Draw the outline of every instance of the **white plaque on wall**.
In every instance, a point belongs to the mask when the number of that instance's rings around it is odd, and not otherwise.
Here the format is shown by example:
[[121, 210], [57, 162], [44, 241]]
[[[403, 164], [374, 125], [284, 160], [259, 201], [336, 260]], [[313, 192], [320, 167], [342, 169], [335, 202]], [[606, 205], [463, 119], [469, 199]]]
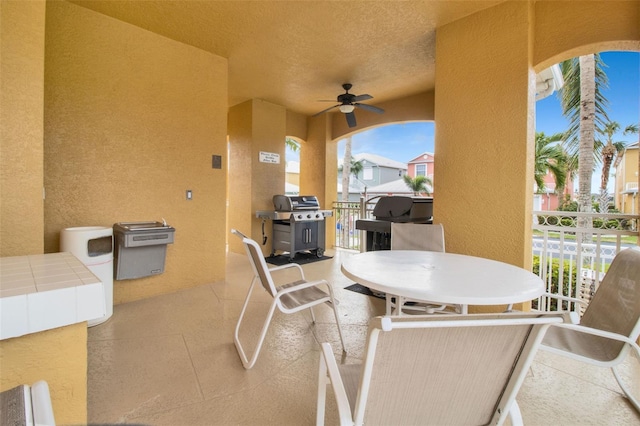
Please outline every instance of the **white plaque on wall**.
[[261, 150], [259, 161], [265, 163], [280, 164], [280, 156], [278, 153], [262, 152]]

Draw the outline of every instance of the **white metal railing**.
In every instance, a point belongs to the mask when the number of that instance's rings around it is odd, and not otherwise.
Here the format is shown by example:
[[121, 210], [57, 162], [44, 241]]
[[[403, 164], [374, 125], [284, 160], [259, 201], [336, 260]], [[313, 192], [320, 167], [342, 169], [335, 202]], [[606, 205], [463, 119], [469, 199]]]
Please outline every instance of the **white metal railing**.
[[335, 246], [343, 248], [358, 250], [360, 249], [360, 232], [355, 227], [356, 221], [360, 219], [361, 206], [360, 202], [339, 201], [333, 203], [333, 215], [335, 219], [336, 227], [336, 237]]
[[626, 182], [625, 188], [627, 191], [631, 190], [638, 189], [638, 182], [628, 182], [627, 184]]
[[338, 247], [356, 250], [361, 250], [361, 231], [355, 229], [356, 221], [360, 219], [371, 219], [373, 216], [372, 212], [376, 202], [380, 195], [366, 200], [361, 196], [359, 201], [338, 201], [333, 203], [333, 210], [336, 223], [336, 237], [335, 246]]
[[[588, 302], [598, 287], [602, 278], [616, 254], [627, 246], [637, 244], [640, 216], [636, 215], [589, 213], [553, 211], [533, 211], [533, 240], [534, 272], [538, 273], [545, 283], [547, 292], [568, 297], [575, 297]], [[534, 302], [534, 307], [543, 310], [567, 309], [582, 312], [582, 307], [566, 303], [559, 307], [552, 298], [541, 298]]]

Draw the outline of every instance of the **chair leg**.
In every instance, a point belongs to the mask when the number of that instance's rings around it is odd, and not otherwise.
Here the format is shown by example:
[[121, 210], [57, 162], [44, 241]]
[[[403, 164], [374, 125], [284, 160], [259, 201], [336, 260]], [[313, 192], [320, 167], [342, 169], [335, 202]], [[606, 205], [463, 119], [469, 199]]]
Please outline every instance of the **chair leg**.
[[623, 382], [616, 369], [616, 367], [612, 367], [611, 369], [616, 380], [619, 386], [627, 398], [637, 411], [640, 412], [640, 402], [633, 396], [628, 388]]
[[313, 307], [309, 307], [311, 317], [312, 321], [312, 324], [315, 324], [316, 322], [315, 313], [314, 315]]
[[334, 294], [330, 284], [327, 286], [329, 294], [330, 300], [330, 306], [333, 311], [341, 343], [342, 344], [343, 354], [346, 354], [346, 348], [341, 325], [338, 312], [337, 304], [335, 300]]
[[386, 315], [389, 316], [391, 315], [392, 310], [392, 306], [391, 295], [387, 293], [385, 297], [386, 305]]
[[271, 321], [277, 306], [277, 301], [274, 299], [270, 307], [269, 312], [262, 328], [257, 345], [256, 346], [253, 354], [250, 360], [248, 358], [240, 341], [239, 332], [241, 325], [253, 288], [255, 282], [255, 278], [252, 283], [242, 309], [240, 316], [236, 325], [234, 336], [234, 343], [245, 369], [251, 369], [255, 364], [262, 346]]
[[325, 408], [326, 400], [326, 393], [329, 380], [328, 381], [327, 368], [326, 363], [321, 352], [320, 360], [318, 380], [318, 392], [317, 407], [316, 424], [317, 426], [324, 425]]
[[511, 406], [508, 414], [510, 419], [511, 423], [512, 426], [523, 426], [523, 420], [519, 406], [516, 400], [514, 400]]

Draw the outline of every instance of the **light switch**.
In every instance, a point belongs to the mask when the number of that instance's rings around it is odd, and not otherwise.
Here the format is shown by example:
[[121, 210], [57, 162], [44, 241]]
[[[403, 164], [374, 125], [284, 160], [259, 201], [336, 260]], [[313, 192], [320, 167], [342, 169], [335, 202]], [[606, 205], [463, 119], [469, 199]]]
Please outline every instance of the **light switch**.
[[186, 190], [186, 200], [192, 200], [192, 190]]

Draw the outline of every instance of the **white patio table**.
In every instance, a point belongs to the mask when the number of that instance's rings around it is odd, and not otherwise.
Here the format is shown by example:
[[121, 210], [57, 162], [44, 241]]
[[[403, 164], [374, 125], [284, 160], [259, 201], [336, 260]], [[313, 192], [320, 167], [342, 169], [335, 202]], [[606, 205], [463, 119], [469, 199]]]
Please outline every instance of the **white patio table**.
[[405, 250], [383, 250], [355, 254], [343, 260], [341, 267], [342, 272], [351, 279], [374, 290], [409, 299], [462, 305], [462, 314], [468, 313], [468, 305], [509, 305], [534, 299], [544, 292], [544, 282], [536, 275], [522, 268], [498, 261], [466, 255], [436, 252]]

